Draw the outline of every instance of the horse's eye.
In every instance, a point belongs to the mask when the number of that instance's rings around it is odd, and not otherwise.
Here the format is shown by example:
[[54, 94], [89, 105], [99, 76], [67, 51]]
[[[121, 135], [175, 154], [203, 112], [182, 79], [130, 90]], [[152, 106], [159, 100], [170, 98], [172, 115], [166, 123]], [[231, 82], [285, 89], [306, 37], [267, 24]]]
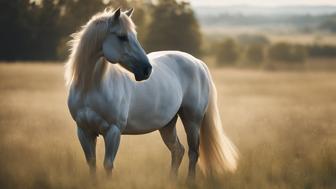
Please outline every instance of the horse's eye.
[[118, 39], [121, 41], [128, 41], [128, 37], [125, 35], [121, 35], [117, 37], [119, 38]]

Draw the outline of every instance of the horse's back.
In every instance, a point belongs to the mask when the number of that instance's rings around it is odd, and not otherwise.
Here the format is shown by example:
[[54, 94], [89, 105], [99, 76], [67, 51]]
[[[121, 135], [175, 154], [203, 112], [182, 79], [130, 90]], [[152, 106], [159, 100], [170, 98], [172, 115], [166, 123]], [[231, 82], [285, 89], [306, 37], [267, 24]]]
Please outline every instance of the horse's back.
[[[148, 58], [153, 66], [164, 70], [165, 73], [171, 71], [175, 73], [178, 78], [179, 76], [181, 82], [188, 82], [188, 84], [193, 83], [195, 84], [195, 80], [192, 79], [197, 79], [208, 82], [209, 78], [208, 71], [206, 65], [202, 61], [187, 53], [178, 51], [159, 51], [148, 54]], [[206, 85], [208, 83], [203, 83]]]
[[200, 60], [196, 58], [189, 54], [183, 52], [177, 51], [161, 51], [152, 53], [148, 54], [148, 56], [154, 67], [164, 68], [173, 72], [175, 77], [177, 77], [183, 93], [183, 98], [181, 103], [181, 107], [188, 110], [194, 114], [203, 114], [207, 106], [208, 102], [210, 86], [211, 80], [207, 66]]

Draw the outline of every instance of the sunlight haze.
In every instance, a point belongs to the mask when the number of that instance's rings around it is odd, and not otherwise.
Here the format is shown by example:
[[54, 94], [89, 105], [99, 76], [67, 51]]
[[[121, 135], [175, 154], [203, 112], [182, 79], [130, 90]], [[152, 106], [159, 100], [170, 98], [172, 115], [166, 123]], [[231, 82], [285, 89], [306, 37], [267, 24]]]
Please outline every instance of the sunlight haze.
[[208, 1], [202, 0], [190, 0], [191, 4], [195, 6], [208, 6], [229, 5], [241, 5], [262, 6], [277, 6], [298, 5], [336, 5], [336, 1], [328, 0], [308, 0], [310, 1], [304, 0], [294, 0], [296, 1], [288, 0], [272, 0], [274, 1], [268, 0], [218, 0], [206, 0]]

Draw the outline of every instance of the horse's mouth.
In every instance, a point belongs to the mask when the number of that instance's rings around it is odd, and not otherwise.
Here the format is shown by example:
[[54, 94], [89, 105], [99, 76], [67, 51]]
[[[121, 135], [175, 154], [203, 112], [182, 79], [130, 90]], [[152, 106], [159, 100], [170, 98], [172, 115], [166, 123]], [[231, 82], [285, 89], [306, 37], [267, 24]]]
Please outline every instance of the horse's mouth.
[[150, 76], [151, 75], [144, 76], [146, 75], [140, 74], [134, 74], [135, 76], [135, 80], [138, 81], [142, 81], [147, 80]]
[[138, 81], [140, 81], [147, 80], [150, 76], [152, 72], [152, 66], [146, 66], [143, 70], [142, 68], [140, 72], [139, 70], [134, 71], [135, 80]]

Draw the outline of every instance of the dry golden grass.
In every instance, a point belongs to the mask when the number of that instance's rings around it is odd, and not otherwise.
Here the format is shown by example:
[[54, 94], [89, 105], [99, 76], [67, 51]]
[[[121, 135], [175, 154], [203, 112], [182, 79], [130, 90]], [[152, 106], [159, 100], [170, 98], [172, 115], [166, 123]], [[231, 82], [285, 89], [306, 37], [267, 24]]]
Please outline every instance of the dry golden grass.
[[[336, 74], [331, 72], [275, 72], [223, 69], [213, 69], [212, 73], [218, 88], [221, 115], [226, 132], [240, 150], [239, 168], [235, 174], [228, 174], [216, 179], [205, 179], [198, 171], [197, 188], [244, 188], [248, 189], [293, 188], [336, 188]], [[80, 145], [76, 136], [75, 125], [69, 115], [66, 103], [66, 91], [63, 83], [63, 66], [58, 64], [0, 64], [0, 188], [56, 188], [121, 188], [186, 188], [184, 181], [186, 175], [187, 157], [185, 156], [180, 172], [178, 185], [169, 183], [168, 176], [170, 161], [170, 155], [157, 132], [140, 136], [123, 136], [115, 164], [115, 168], [112, 179], [106, 179], [102, 168], [103, 150], [102, 138], [98, 139], [98, 159], [99, 177], [96, 183], [91, 182]], [[185, 137], [181, 124], [178, 124], [179, 133], [185, 145]]]

